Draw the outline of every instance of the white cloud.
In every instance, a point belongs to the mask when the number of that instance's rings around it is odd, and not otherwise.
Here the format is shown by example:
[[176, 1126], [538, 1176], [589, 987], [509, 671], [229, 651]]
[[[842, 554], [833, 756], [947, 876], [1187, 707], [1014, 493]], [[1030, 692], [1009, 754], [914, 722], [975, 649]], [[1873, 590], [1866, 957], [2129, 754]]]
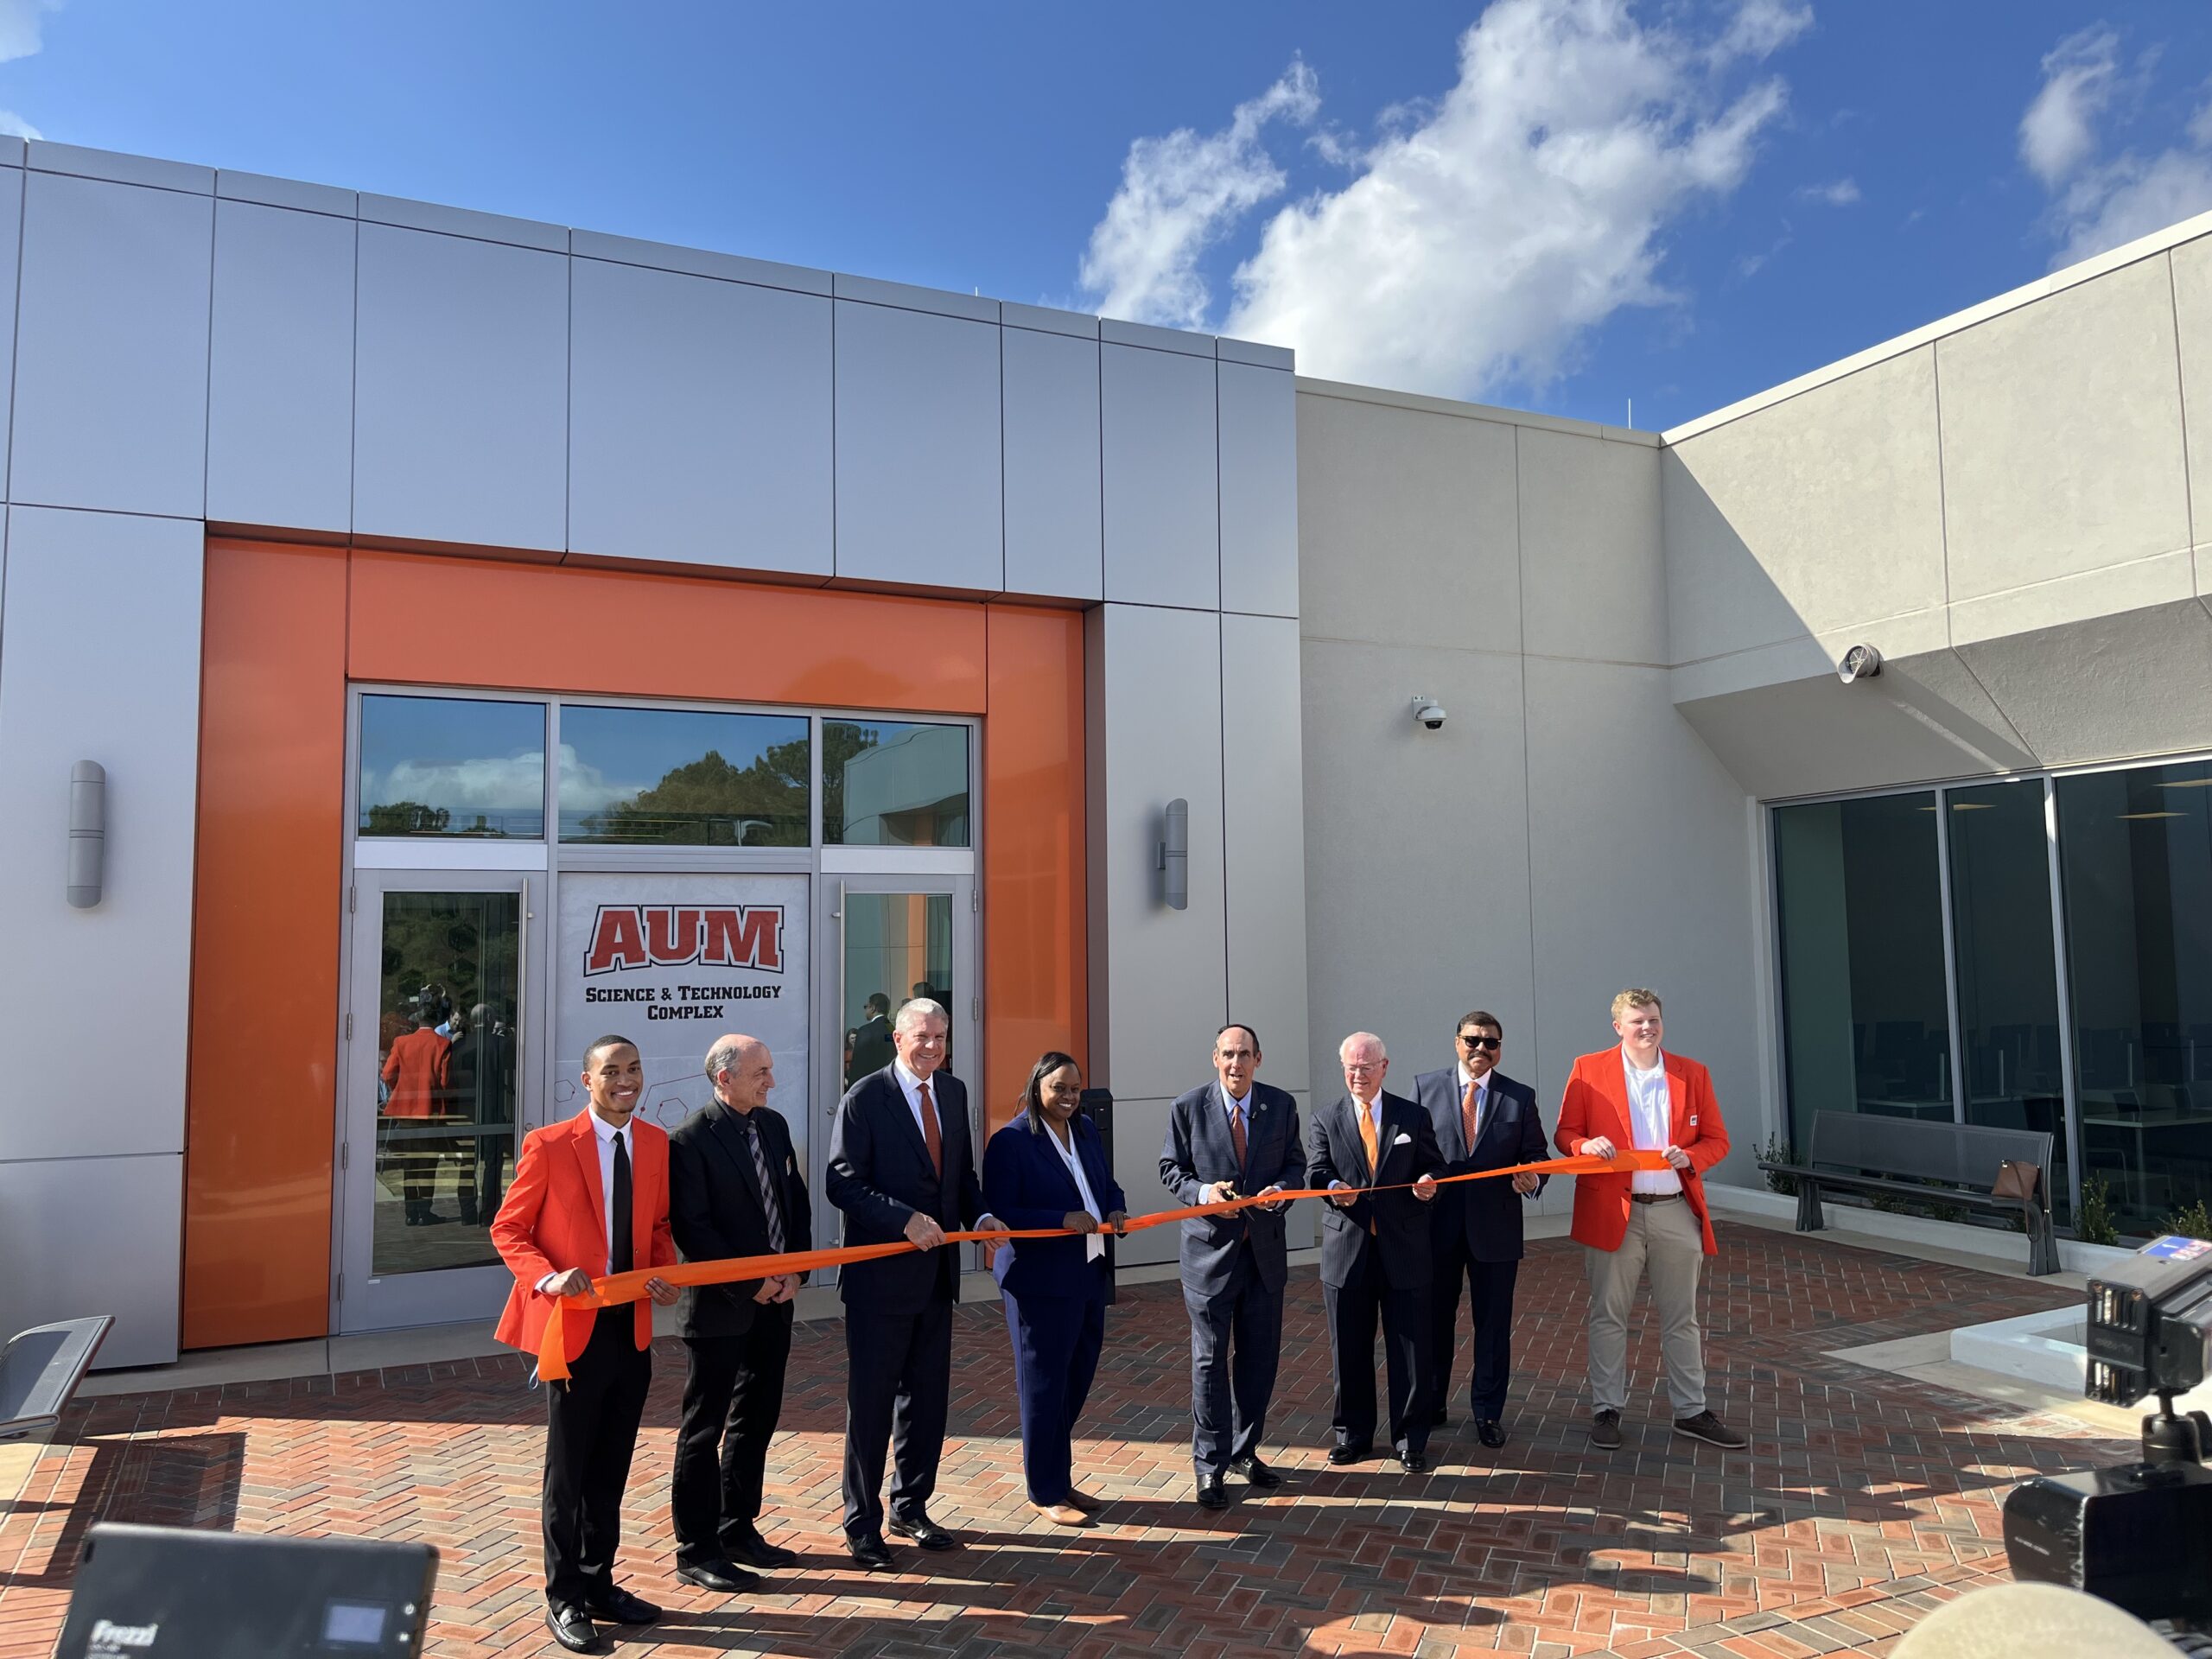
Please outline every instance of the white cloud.
[[[0, 63], [35, 55], [41, 49], [42, 15], [59, 7], [62, 0], [0, 0]], [[40, 130], [11, 110], [0, 110], [0, 133], [34, 140], [43, 137]]]
[[2018, 140], [2022, 159], [2047, 186], [2057, 187], [2094, 155], [2096, 148], [2095, 123], [2108, 105], [2117, 86], [2119, 39], [2110, 29], [2098, 24], [2069, 36], [2043, 59], [2044, 81], [2019, 122]]
[[[2196, 110], [2178, 142], [2147, 158], [2130, 149], [2106, 160], [2099, 126], [2126, 86], [2120, 71], [2120, 39], [2101, 23], [2066, 37], [2043, 60], [2044, 83], [2029, 104], [2018, 125], [2021, 159], [2051, 193], [2046, 226], [2059, 246], [2051, 261], [2054, 268], [2075, 263], [2212, 208], [2212, 101]], [[2156, 58], [2155, 48], [2138, 67], [2145, 79]]]
[[1796, 193], [1797, 198], [1832, 206], [1846, 206], [1858, 203], [1861, 199], [1861, 190], [1853, 179], [1847, 177], [1826, 184], [1802, 186]]
[[1775, 0], [1746, 0], [1718, 34], [1697, 40], [1668, 25], [1639, 23], [1626, 0], [1496, 0], [1461, 38], [1457, 85], [1376, 139], [1351, 182], [1282, 208], [1263, 229], [1257, 250], [1238, 270], [1228, 333], [1296, 346], [1301, 369], [1319, 375], [1470, 397], [1506, 380], [1540, 384], [1557, 374], [1588, 332], [1624, 306], [1666, 303], [1675, 297], [1659, 279], [1665, 228], [1700, 199], [1725, 196], [1739, 184], [1786, 99], [1781, 81], [1765, 77], [1728, 96], [1719, 86], [1725, 74], [1765, 57], [1809, 24], [1809, 10]]
[[1261, 140], [1271, 122], [1310, 124], [1321, 104], [1316, 76], [1302, 61], [1294, 61], [1281, 79], [1261, 95], [1237, 106], [1227, 128], [1203, 137], [1189, 128], [1133, 142], [1124, 163], [1121, 185], [1092, 234], [1079, 276], [1103, 311], [1128, 320], [1190, 327], [1203, 321], [1211, 296], [1198, 263], [1205, 251], [1252, 207], [1281, 194], [1287, 181]]
[[[440, 764], [401, 760], [383, 775], [365, 770], [361, 787], [365, 802], [414, 802], [447, 808], [459, 820], [477, 813], [531, 809], [543, 797], [544, 755], [533, 749], [509, 756], [484, 756]], [[582, 762], [572, 745], [559, 747], [559, 805], [565, 811], [592, 811], [634, 798], [645, 785], [608, 779], [597, 767]]]

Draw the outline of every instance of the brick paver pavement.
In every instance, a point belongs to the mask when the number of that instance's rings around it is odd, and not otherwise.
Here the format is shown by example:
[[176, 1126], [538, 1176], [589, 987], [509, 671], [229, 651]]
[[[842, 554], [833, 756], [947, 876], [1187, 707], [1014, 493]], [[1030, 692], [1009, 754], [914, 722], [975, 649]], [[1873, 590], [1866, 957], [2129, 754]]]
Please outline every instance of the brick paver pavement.
[[[1084, 1485], [1113, 1500], [1098, 1529], [1070, 1535], [1033, 1516], [1022, 1489], [1007, 1334], [996, 1305], [965, 1306], [957, 1319], [954, 1419], [934, 1513], [968, 1541], [957, 1554], [896, 1551], [904, 1573], [870, 1576], [851, 1567], [837, 1529], [844, 1351], [836, 1322], [799, 1329], [764, 1529], [804, 1557], [759, 1598], [715, 1598], [673, 1580], [665, 1492], [683, 1369], [681, 1344], [664, 1340], [626, 1510], [623, 1580], [670, 1611], [652, 1632], [620, 1632], [619, 1653], [1049, 1656], [1511, 1654], [1776, 1659], [1841, 1650], [1883, 1654], [1925, 1608], [2003, 1570], [1999, 1505], [2018, 1478], [2118, 1459], [2129, 1451], [2061, 1416], [2030, 1414], [1825, 1357], [1827, 1351], [2057, 1306], [2063, 1290], [1738, 1226], [1707, 1277], [1708, 1356], [1715, 1407], [1754, 1435], [1749, 1452], [1727, 1453], [1672, 1436], [1662, 1391], [1629, 1413], [1627, 1446], [1608, 1456], [1587, 1446], [1580, 1377], [1583, 1288], [1579, 1252], [1562, 1240], [1535, 1244], [1521, 1276], [1518, 1376], [1505, 1452], [1481, 1449], [1458, 1402], [1428, 1476], [1404, 1477], [1392, 1462], [1326, 1469], [1329, 1389], [1320, 1291], [1310, 1271], [1293, 1279], [1272, 1440], [1291, 1479], [1283, 1492], [1210, 1516], [1191, 1503], [1185, 1317], [1171, 1283], [1124, 1290], [1077, 1450]], [[75, 1411], [0, 1527], [0, 1656], [50, 1654], [84, 1529], [96, 1518], [427, 1540], [442, 1552], [429, 1655], [558, 1652], [543, 1630], [537, 1520], [543, 1408], [519, 1357], [276, 1383], [99, 1399]], [[1639, 1388], [1657, 1381], [1656, 1332], [1633, 1333]]]

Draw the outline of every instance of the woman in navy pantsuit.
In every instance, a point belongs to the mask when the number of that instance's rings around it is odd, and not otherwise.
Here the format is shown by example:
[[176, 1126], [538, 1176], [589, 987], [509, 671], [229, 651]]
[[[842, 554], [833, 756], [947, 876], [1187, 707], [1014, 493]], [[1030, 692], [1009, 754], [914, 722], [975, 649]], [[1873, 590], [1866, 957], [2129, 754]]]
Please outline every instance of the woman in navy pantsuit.
[[990, 1139], [982, 1179], [986, 1209], [1011, 1230], [1069, 1228], [1083, 1236], [1014, 1241], [999, 1249], [992, 1269], [1001, 1287], [1013, 1345], [1021, 1417], [1024, 1464], [1029, 1497], [1039, 1512], [1058, 1525], [1083, 1526], [1103, 1503], [1073, 1486], [1071, 1437], [1096, 1371], [1103, 1344], [1105, 1307], [1113, 1299], [1112, 1247], [1104, 1229], [1119, 1234], [1126, 1223], [1125, 1196], [1114, 1180], [1096, 1127], [1078, 1113], [1082, 1075], [1075, 1060], [1065, 1053], [1048, 1052], [1038, 1060], [1022, 1095], [1023, 1112]]

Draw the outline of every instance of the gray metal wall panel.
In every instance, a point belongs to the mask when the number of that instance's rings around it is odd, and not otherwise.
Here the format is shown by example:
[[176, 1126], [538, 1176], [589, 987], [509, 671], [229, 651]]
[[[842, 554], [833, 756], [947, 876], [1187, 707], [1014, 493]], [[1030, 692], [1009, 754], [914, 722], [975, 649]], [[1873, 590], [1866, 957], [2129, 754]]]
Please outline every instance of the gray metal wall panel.
[[1281, 371], [1225, 361], [1217, 365], [1218, 436], [1220, 478], [1220, 602], [1224, 610], [1294, 618], [1299, 613], [1296, 403], [1294, 375]]
[[0, 168], [0, 498], [8, 487], [10, 414], [12, 405], [16, 338], [17, 286], [24, 175], [19, 168]]
[[[5, 611], [0, 634], [0, 776], [9, 779], [10, 807], [0, 822], [0, 998], [13, 1032], [37, 1033], [44, 1069], [39, 1086], [55, 1110], [0, 1112], [0, 1159], [75, 1157], [181, 1151], [192, 920], [204, 531], [194, 521], [16, 507], [10, 514]], [[105, 899], [91, 910], [71, 909], [65, 899], [71, 768], [80, 759], [99, 762], [108, 771]]]
[[992, 323], [842, 300], [836, 302], [836, 575], [996, 593], [1004, 586], [999, 327]]
[[1262, 1033], [1263, 1076], [1278, 1087], [1301, 1091], [1309, 1086], [1303, 767], [1301, 744], [1300, 639], [1295, 620], [1225, 613], [1221, 619], [1228, 1016], [1250, 1021]]
[[132, 1157], [0, 1161], [0, 1252], [23, 1269], [0, 1276], [0, 1323], [10, 1334], [32, 1326], [100, 1312], [117, 1319], [96, 1360], [99, 1370], [169, 1363], [178, 1356], [181, 1254], [182, 1155], [170, 1153]]
[[[1211, 613], [1108, 604], [1102, 624], [1103, 832], [1086, 850], [1103, 868], [1103, 914], [1094, 910], [1091, 926], [1103, 931], [1107, 1029], [1092, 1033], [1093, 1045], [1104, 1044], [1109, 1084], [1118, 1098], [1171, 1098], [1210, 1076], [1208, 1054], [1228, 1005], [1224, 871], [1220, 634], [1217, 616]], [[1162, 810], [1176, 797], [1189, 802], [1189, 907], [1179, 912], [1165, 907], [1156, 862]]]
[[354, 531], [363, 535], [559, 551], [566, 545], [566, 434], [568, 393], [568, 258], [563, 255], [365, 222], [359, 228], [359, 288], [356, 384]]
[[1102, 423], [1106, 597], [1113, 601], [1214, 609], [1220, 604], [1219, 513], [1217, 458], [1215, 364], [1211, 359], [1109, 343], [1102, 346]]
[[58, 174], [27, 175], [10, 485], [15, 501], [198, 518], [204, 507], [213, 198]]
[[1006, 588], [1009, 593], [1096, 601], [1103, 597], [1099, 419], [1099, 347], [1096, 340], [1010, 327], [1002, 333], [1004, 420]]
[[353, 220], [233, 200], [217, 202], [208, 406], [207, 516], [214, 521], [343, 532], [352, 523], [353, 397], [356, 225]]
[[834, 572], [830, 301], [818, 296], [581, 258], [574, 262], [569, 547], [580, 553], [826, 577]]

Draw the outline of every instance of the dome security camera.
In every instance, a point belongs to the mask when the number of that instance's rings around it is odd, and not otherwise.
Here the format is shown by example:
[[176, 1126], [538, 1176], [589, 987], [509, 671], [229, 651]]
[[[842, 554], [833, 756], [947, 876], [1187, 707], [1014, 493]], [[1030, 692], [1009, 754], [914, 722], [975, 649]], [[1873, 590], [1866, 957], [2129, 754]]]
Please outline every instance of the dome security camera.
[[1837, 671], [1841, 683], [1849, 684], [1858, 680], [1874, 677], [1881, 672], [1882, 659], [1878, 651], [1871, 645], [1862, 644], [1853, 645], [1845, 652], [1838, 664]]
[[1413, 717], [1422, 728], [1433, 732], [1442, 728], [1447, 718], [1447, 713], [1442, 706], [1426, 696], [1416, 694], [1412, 700]]

